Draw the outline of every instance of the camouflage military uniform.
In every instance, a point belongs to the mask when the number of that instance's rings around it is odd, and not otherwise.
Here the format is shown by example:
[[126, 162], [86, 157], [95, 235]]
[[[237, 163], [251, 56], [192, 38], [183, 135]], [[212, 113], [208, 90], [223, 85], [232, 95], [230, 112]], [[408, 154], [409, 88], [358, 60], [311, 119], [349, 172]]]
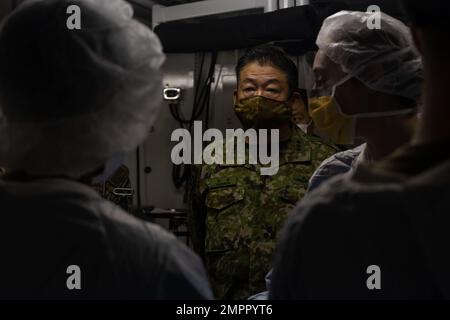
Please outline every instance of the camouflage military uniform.
[[113, 175], [113, 176], [103, 183], [95, 184], [92, 186], [103, 198], [108, 200], [114, 203], [119, 206], [127, 212], [132, 213], [133, 199], [134, 191], [131, 187], [131, 184], [129, 176], [129, 170], [126, 166], [122, 165]]
[[[190, 222], [193, 226], [192, 234], [199, 232], [193, 239], [197, 252], [203, 250], [201, 244], [195, 245], [195, 240], [200, 241], [205, 233], [204, 259], [216, 297], [220, 299], [244, 299], [255, 293], [265, 290], [264, 277], [271, 267], [272, 256], [276, 245], [278, 233], [282, 227], [287, 215], [306, 192], [309, 178], [322, 161], [338, 151], [336, 147], [325, 143], [318, 138], [306, 135], [298, 127], [294, 126], [292, 136], [287, 142], [280, 143], [280, 164], [278, 173], [273, 176], [261, 176], [260, 165], [203, 165], [199, 170], [197, 197], [193, 203], [198, 205], [191, 210]], [[207, 220], [202, 231], [202, 219]]]

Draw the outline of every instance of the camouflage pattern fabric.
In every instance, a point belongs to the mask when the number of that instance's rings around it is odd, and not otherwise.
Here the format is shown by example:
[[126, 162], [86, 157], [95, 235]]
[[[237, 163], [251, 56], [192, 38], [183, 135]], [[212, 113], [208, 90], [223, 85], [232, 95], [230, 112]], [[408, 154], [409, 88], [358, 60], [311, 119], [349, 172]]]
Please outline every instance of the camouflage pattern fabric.
[[277, 241], [278, 234], [288, 214], [305, 195], [310, 177], [322, 161], [339, 151], [335, 146], [325, 143], [319, 138], [307, 135], [296, 126], [293, 126], [293, 132], [289, 141], [280, 144], [280, 165], [278, 173], [273, 176], [261, 176], [260, 165], [206, 165], [194, 167], [197, 172], [197, 187], [192, 204], [189, 220], [195, 250], [204, 258], [215, 295], [217, 299], [245, 299], [255, 293], [266, 290], [264, 278], [271, 267], [272, 258]]
[[129, 170], [126, 166], [122, 165], [114, 174], [110, 179], [103, 183], [95, 184], [91, 186], [104, 198], [114, 203], [119, 206], [127, 212], [132, 213], [133, 203], [133, 199], [134, 191], [131, 187], [131, 184], [129, 176]]

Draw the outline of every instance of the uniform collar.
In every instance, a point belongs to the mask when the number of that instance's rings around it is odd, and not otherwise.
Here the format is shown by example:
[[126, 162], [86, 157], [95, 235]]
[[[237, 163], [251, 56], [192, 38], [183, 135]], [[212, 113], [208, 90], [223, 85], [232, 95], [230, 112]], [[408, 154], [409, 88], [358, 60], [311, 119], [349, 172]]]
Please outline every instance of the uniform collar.
[[[292, 126], [291, 137], [287, 140], [283, 142], [280, 142], [279, 155], [279, 164], [280, 166], [287, 163], [305, 163], [311, 161], [311, 152], [309, 139], [307, 134], [304, 133], [301, 129], [296, 126]], [[221, 164], [220, 167], [244, 167], [251, 170], [259, 171], [261, 167], [259, 164], [255, 165], [248, 163], [248, 154], [246, 151], [245, 158], [245, 165], [237, 164]], [[223, 147], [225, 151], [226, 149], [226, 142], [223, 142]], [[224, 158], [225, 160], [226, 155], [226, 151], [225, 154]], [[241, 158], [244, 156], [240, 154]]]
[[310, 145], [309, 136], [305, 133], [299, 128], [297, 126], [293, 125], [290, 139], [280, 148], [280, 165], [284, 163], [290, 163], [311, 162], [311, 150]]
[[352, 150], [355, 150], [358, 154], [354, 160], [353, 161], [351, 166], [354, 169], [358, 166], [369, 161], [368, 159], [367, 152], [367, 144], [365, 143]]

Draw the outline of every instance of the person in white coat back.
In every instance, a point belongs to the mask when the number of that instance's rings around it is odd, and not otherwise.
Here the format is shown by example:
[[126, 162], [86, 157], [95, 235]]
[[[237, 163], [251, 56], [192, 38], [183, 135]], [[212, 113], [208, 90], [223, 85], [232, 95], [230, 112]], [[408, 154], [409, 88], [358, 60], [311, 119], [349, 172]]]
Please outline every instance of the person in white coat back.
[[[9, 169], [0, 181], [0, 210], [2, 217], [0, 225], [0, 299], [212, 299], [212, 293], [200, 258], [172, 235], [155, 225], [136, 219], [114, 204], [103, 199], [89, 186], [95, 181], [108, 178], [118, 167], [126, 154], [134, 150], [143, 141], [156, 117], [161, 101], [162, 82], [160, 68], [164, 60], [161, 44], [153, 32], [133, 18], [133, 8], [123, 0], [37, 0], [25, 2], [2, 23], [0, 30], [0, 164]], [[80, 25], [66, 12], [81, 13]]]

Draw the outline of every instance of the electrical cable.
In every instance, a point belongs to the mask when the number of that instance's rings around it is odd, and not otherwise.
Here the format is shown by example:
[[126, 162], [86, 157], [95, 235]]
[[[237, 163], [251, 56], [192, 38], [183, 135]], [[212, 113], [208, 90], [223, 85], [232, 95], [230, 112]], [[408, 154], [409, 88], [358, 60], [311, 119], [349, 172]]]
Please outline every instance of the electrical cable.
[[136, 176], [137, 184], [137, 204], [138, 208], [141, 208], [142, 204], [141, 197], [141, 186], [140, 171], [141, 173], [140, 166], [140, 147], [138, 146], [136, 150], [136, 168], [137, 178]]
[[[217, 52], [213, 52], [210, 59], [210, 63], [206, 78], [203, 83], [201, 80], [205, 62], [205, 53], [202, 53], [200, 67], [195, 88], [194, 97], [194, 103], [189, 120], [182, 116], [177, 104], [170, 104], [169, 107], [171, 114], [179, 124], [180, 128], [185, 128], [186, 124], [189, 132], [192, 132], [192, 128], [195, 121], [199, 120], [204, 113], [205, 115], [205, 121], [206, 129], [210, 128], [209, 127], [210, 104], [211, 92], [211, 88], [214, 78], [215, 66], [217, 62], [218, 54]], [[190, 181], [192, 178], [192, 174], [191, 165], [174, 165], [172, 171], [173, 182], [177, 189], [182, 187], [184, 183]]]

